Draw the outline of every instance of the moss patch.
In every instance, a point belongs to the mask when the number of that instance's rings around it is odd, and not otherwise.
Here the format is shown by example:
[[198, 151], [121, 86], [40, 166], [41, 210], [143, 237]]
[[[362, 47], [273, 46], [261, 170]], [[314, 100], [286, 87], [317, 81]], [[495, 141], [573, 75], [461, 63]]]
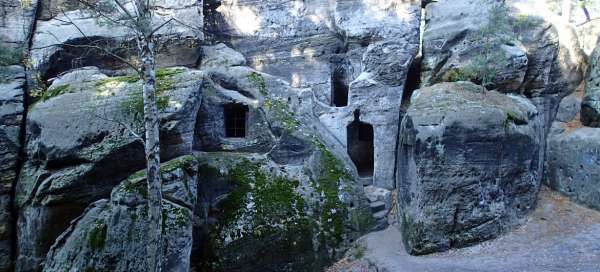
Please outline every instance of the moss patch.
[[514, 112], [510, 111], [509, 110], [506, 114], [506, 118], [503, 124], [504, 127], [507, 128], [511, 125], [510, 124], [520, 125], [524, 125], [528, 123], [527, 119]]
[[[201, 265], [203, 271], [225, 271], [236, 270], [238, 264], [245, 264], [254, 263], [258, 267], [271, 266], [275, 269], [281, 269], [287, 265], [309, 264], [309, 261], [300, 261], [304, 259], [314, 258], [313, 251], [312, 234], [315, 226], [314, 221], [306, 212], [306, 202], [296, 191], [300, 181], [272, 175], [262, 170], [260, 162], [256, 163], [245, 159], [233, 164], [225, 174], [221, 174], [218, 170], [208, 165], [201, 166], [200, 179], [222, 179], [234, 188], [224, 200], [219, 204], [219, 223], [212, 228], [208, 252], [215, 254], [207, 257]], [[292, 262], [292, 257], [297, 259]]]
[[315, 144], [321, 153], [320, 165], [322, 169], [317, 183], [313, 183], [313, 187], [325, 197], [321, 213], [323, 228], [323, 232], [324, 236], [322, 240], [327, 246], [334, 247], [342, 241], [342, 233], [343, 235], [345, 217], [348, 212], [347, 208], [341, 201], [339, 195], [340, 184], [342, 180], [351, 180], [352, 178], [348, 172], [346, 171], [342, 162], [334, 156], [332, 152], [327, 149], [323, 143], [315, 140]]
[[286, 103], [279, 100], [271, 99], [265, 99], [264, 106], [267, 110], [273, 112], [276, 119], [282, 123], [284, 129], [289, 131], [293, 131], [297, 130], [300, 126], [300, 122], [295, 118], [293, 113], [289, 109], [288, 105]]
[[268, 91], [265, 79], [262, 75], [256, 72], [251, 72], [251, 73], [247, 75], [247, 77], [254, 85], [258, 89], [261, 94], [265, 96], [268, 95]]
[[66, 84], [65, 85], [61, 85], [56, 87], [45, 90], [42, 94], [40, 98], [41, 101], [45, 101], [49, 99], [63, 94], [70, 93], [73, 91], [70, 85]]
[[[126, 181], [123, 182], [121, 188], [124, 192], [131, 193], [139, 193], [143, 198], [147, 198], [146, 177], [146, 169], [144, 169], [136, 172], [128, 177]], [[192, 155], [187, 155], [166, 162], [161, 165], [160, 173], [163, 175], [174, 171], [178, 169], [182, 169], [187, 170], [191, 168], [195, 159]]]
[[94, 227], [90, 230], [89, 235], [89, 245], [92, 250], [98, 250], [103, 248], [105, 244], [106, 240], [107, 230], [107, 225], [102, 221], [100, 221], [95, 223]]
[[13, 48], [5, 46], [4, 44], [0, 43], [0, 66], [6, 66], [19, 64], [22, 60], [24, 55], [24, 49], [20, 48]]
[[[138, 74], [129, 75], [109, 78], [97, 81], [95, 86], [98, 91], [105, 91], [112, 86], [117, 86], [120, 84], [135, 84], [128, 98], [122, 102], [121, 107], [127, 112], [134, 115], [139, 122], [143, 119], [144, 105], [143, 93], [140, 79]], [[156, 81], [155, 85], [156, 95], [156, 103], [159, 111], [164, 111], [167, 107], [170, 100], [167, 93], [174, 88], [174, 84], [173, 77], [185, 71], [184, 69], [178, 68], [161, 68], [156, 70], [155, 77]]]

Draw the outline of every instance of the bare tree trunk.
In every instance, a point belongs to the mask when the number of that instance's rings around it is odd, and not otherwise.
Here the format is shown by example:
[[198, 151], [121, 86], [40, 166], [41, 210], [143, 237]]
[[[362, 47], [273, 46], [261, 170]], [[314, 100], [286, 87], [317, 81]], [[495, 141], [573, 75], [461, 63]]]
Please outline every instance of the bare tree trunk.
[[148, 259], [147, 258], [148, 271], [155, 272], [161, 271], [162, 257], [162, 208], [161, 204], [162, 200], [160, 168], [159, 121], [156, 101], [155, 82], [155, 66], [154, 45], [151, 40], [139, 39], [139, 57], [141, 64], [141, 75], [143, 87], [144, 111], [145, 141], [145, 149], [147, 164], [147, 187], [148, 193], [149, 239], [147, 247]]
[[163, 252], [162, 241], [162, 199], [160, 169], [160, 154], [159, 121], [157, 105], [156, 90], [155, 51], [155, 47], [152, 26], [152, 12], [149, 5], [150, 0], [137, 0], [136, 3], [138, 18], [136, 23], [139, 32], [138, 37], [138, 50], [140, 65], [140, 75], [143, 86], [145, 141], [145, 149], [147, 165], [148, 216], [149, 217], [147, 255], [147, 264], [149, 272], [160, 272], [162, 269], [162, 258]]

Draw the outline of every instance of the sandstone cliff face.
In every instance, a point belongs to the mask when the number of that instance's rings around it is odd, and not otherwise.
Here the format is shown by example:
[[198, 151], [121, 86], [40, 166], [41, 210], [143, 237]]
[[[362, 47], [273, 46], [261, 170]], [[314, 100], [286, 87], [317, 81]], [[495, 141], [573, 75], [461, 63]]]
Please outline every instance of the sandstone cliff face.
[[[598, 209], [597, 156], [592, 150], [598, 133], [595, 128], [572, 129], [579, 118], [589, 127], [597, 124], [597, 53], [590, 57], [584, 98], [576, 91], [587, 65], [574, 30], [553, 15], [538, 16], [546, 6], [530, 1], [455, 0], [425, 1], [384, 0], [312, 1], [181, 0], [156, 2], [155, 26], [174, 16], [178, 23], [156, 34], [159, 43], [157, 79], [165, 201], [165, 264], [169, 271], [317, 271], [342, 255], [362, 233], [386, 226], [390, 209], [389, 223], [401, 225], [402, 239], [411, 254], [421, 254], [461, 247], [496, 237], [520, 224], [534, 207], [542, 181], [576, 201]], [[135, 39], [125, 27], [99, 23], [84, 6], [72, 1], [6, 1], [2, 3], [1, 48], [20, 48], [0, 62], [0, 272], [14, 267], [16, 271], [144, 271], [145, 197], [140, 169], [144, 169], [141, 86], [125, 64], [83, 45], [105, 46], [123, 58], [135, 57]]]

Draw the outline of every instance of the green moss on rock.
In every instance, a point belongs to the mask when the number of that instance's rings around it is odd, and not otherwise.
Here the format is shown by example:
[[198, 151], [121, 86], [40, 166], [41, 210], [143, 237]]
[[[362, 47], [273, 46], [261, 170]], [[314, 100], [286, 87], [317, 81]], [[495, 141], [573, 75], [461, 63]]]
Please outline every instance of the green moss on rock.
[[[211, 231], [210, 252], [214, 252], [214, 256], [206, 259], [202, 269], [209, 271], [224, 271], [235, 270], [237, 263], [253, 263], [258, 256], [266, 260], [256, 260], [257, 264], [268, 265], [282, 269], [283, 263], [293, 266], [310, 263], [309, 259], [313, 259], [313, 231], [316, 227], [315, 220], [306, 213], [306, 204], [304, 199], [296, 190], [301, 182], [296, 180], [270, 174], [262, 170], [262, 162], [254, 162], [244, 159], [233, 164], [226, 173], [221, 174], [219, 170], [208, 165], [201, 165], [200, 170], [201, 179], [214, 179], [219, 177], [234, 188], [219, 206], [220, 211], [219, 222]], [[296, 256], [297, 260], [291, 261], [288, 256]], [[298, 259], [307, 259], [302, 262]]]
[[61, 85], [56, 87], [45, 90], [42, 94], [40, 98], [41, 101], [45, 101], [51, 98], [64, 94], [72, 92], [72, 88], [67, 84], [63, 85]]
[[[109, 88], [116, 86], [121, 83], [126, 84], [135, 84], [128, 97], [121, 105], [124, 110], [134, 115], [140, 120], [143, 118], [144, 106], [142, 87], [139, 75], [135, 74], [109, 78], [100, 80], [95, 83], [96, 89], [99, 91], [105, 91]], [[174, 82], [173, 77], [185, 71], [185, 69], [179, 68], [161, 68], [156, 70], [155, 77], [156, 81], [155, 86], [157, 105], [158, 111], [164, 111], [168, 106], [169, 100], [168, 92], [174, 88]]]
[[294, 115], [290, 110], [288, 106], [285, 102], [279, 100], [267, 98], [264, 103], [264, 107], [269, 111], [273, 112], [276, 119], [282, 123], [284, 129], [289, 131], [293, 131], [297, 130], [300, 126], [300, 122], [296, 119]]
[[102, 221], [100, 221], [95, 223], [94, 227], [90, 230], [89, 235], [89, 245], [92, 250], [98, 250], [103, 248], [105, 244], [106, 240], [107, 230], [107, 225]]
[[248, 77], [248, 78], [254, 85], [258, 89], [261, 94], [265, 96], [268, 95], [268, 91], [265, 79], [264, 78], [262, 75], [256, 72], [252, 72], [246, 76]]

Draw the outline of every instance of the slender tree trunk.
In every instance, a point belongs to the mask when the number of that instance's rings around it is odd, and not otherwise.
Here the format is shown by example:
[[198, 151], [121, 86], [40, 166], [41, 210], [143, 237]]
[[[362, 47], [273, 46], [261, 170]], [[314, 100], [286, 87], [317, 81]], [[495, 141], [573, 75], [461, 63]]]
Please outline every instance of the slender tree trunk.
[[153, 41], [145, 39], [139, 39], [139, 57], [141, 64], [141, 75], [143, 86], [144, 112], [145, 140], [145, 149], [147, 164], [147, 187], [148, 193], [149, 239], [147, 247], [147, 257], [148, 271], [153, 272], [157, 272], [161, 271], [162, 257], [162, 199], [161, 188], [160, 165], [159, 123], [156, 100], [155, 63], [154, 46]]
[[152, 12], [149, 5], [150, 0], [138, 0], [135, 2], [138, 16], [136, 24], [139, 32], [138, 37], [138, 50], [140, 65], [140, 76], [142, 80], [143, 87], [145, 140], [145, 149], [147, 165], [148, 216], [149, 217], [147, 255], [147, 264], [149, 272], [161, 272], [162, 268], [162, 257], [163, 253], [162, 240], [162, 199], [160, 169], [160, 153], [159, 122], [156, 93], [155, 48], [152, 26]]

